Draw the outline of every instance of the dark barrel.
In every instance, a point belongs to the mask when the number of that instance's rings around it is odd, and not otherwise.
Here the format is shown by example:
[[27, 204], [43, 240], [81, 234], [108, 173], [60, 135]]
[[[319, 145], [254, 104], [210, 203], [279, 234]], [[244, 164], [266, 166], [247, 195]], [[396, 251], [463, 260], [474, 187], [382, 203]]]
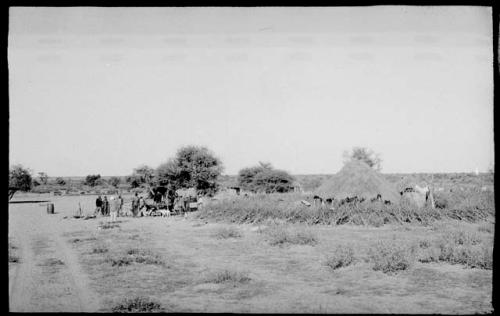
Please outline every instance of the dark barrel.
[[47, 213], [50, 214], [54, 214], [54, 205], [53, 203], [49, 203], [48, 205], [47, 203]]

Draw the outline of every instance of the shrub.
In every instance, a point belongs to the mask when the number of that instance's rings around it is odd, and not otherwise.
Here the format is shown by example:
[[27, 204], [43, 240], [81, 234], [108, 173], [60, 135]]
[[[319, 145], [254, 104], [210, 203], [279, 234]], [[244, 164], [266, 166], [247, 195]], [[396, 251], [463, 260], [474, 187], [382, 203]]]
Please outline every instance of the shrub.
[[212, 273], [205, 277], [204, 280], [205, 283], [218, 283], [216, 284], [225, 283], [230, 283], [228, 282], [237, 283], [246, 283], [250, 281], [251, 279], [246, 272], [233, 271], [229, 270], [225, 269], [227, 270], [217, 271]]
[[93, 187], [97, 185], [102, 184], [102, 180], [100, 174], [95, 174], [97, 175], [87, 175], [83, 183], [84, 184]]
[[21, 191], [30, 191], [32, 187], [32, 179], [31, 172], [27, 169], [20, 165], [15, 165], [10, 168], [9, 173], [9, 187], [15, 188]]
[[274, 246], [277, 245], [279, 246], [288, 244], [307, 245], [315, 245], [317, 242], [317, 238], [313, 232], [309, 230], [303, 228], [297, 229], [291, 229], [284, 225], [276, 225], [271, 227], [265, 231], [268, 237], [269, 244]]
[[242, 169], [238, 173], [238, 184], [245, 190], [254, 192], [277, 193], [283, 193], [293, 191], [294, 187], [293, 188], [294, 177], [285, 171], [275, 169], [269, 164], [260, 162], [261, 165]]
[[116, 266], [120, 267], [122, 266], [129, 265], [133, 262], [132, 258], [128, 257], [121, 257], [119, 258], [107, 258], [106, 261], [107, 262], [111, 263], [112, 266]]
[[146, 264], [163, 265], [164, 263], [162, 259], [158, 254], [154, 253], [150, 250], [139, 249], [133, 248], [135, 249], [130, 249], [127, 251], [127, 255], [129, 255], [131, 260], [132, 261], [137, 263]]
[[373, 264], [373, 270], [377, 271], [381, 271], [385, 273], [392, 273], [408, 269], [412, 264], [414, 260], [414, 249], [404, 244], [399, 244], [394, 241], [388, 242], [379, 242], [370, 250], [369, 257]]
[[331, 255], [327, 258], [326, 265], [330, 267], [330, 268], [334, 270], [343, 267], [349, 266], [354, 260], [354, 251], [352, 247], [350, 246], [344, 246], [341, 245], [337, 246], [332, 255]]
[[439, 260], [455, 264], [462, 264], [468, 267], [473, 268], [492, 269], [493, 242], [489, 240], [483, 240], [474, 232], [470, 232], [462, 230], [458, 230], [454, 231], [449, 231], [444, 234], [437, 246], [440, 252], [439, 255]]
[[102, 246], [97, 246], [99, 247], [96, 247], [92, 249], [92, 253], [97, 254], [107, 253], [109, 250], [106, 248]]
[[129, 312], [164, 312], [164, 308], [162, 308], [161, 304], [148, 298], [142, 297], [135, 297], [137, 298], [123, 300], [122, 302], [112, 307], [112, 312], [122, 313]]
[[220, 227], [222, 228], [218, 228], [212, 235], [214, 237], [220, 239], [234, 238], [238, 238], [242, 237], [242, 235], [240, 231], [237, 228], [233, 227]]

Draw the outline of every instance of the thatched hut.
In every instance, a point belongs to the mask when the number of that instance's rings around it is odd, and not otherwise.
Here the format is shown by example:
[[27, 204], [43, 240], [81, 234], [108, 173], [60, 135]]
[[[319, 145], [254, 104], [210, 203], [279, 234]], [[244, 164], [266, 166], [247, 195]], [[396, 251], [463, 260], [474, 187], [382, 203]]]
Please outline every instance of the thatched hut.
[[346, 163], [340, 171], [316, 189], [313, 193], [324, 199], [333, 198], [337, 200], [354, 197], [363, 198], [369, 200], [376, 197], [380, 194], [383, 200], [387, 200], [393, 202], [399, 201], [400, 196], [395, 188], [388, 182], [380, 174], [365, 163], [361, 161], [354, 160]]

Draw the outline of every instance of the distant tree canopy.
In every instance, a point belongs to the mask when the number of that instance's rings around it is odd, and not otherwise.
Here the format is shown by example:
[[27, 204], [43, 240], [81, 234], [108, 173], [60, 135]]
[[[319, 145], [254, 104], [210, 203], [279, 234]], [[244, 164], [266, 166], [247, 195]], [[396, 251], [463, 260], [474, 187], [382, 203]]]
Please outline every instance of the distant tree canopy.
[[132, 176], [141, 184], [151, 184], [154, 178], [155, 173], [155, 169], [146, 165], [142, 165], [134, 169]]
[[351, 151], [344, 151], [343, 155], [344, 159], [344, 163], [353, 160], [359, 160], [365, 162], [369, 166], [374, 169], [380, 171], [381, 169], [381, 165], [382, 159], [380, 158], [380, 154], [376, 153], [372, 150], [364, 147], [353, 147]]
[[62, 178], [61, 177], [57, 177], [55, 180], [55, 182], [57, 185], [61, 185], [62, 186], [66, 185], [66, 181]]
[[259, 162], [258, 166], [245, 168], [240, 170], [238, 176], [238, 182], [240, 187], [245, 190], [255, 192], [276, 193], [274, 192], [283, 193], [293, 191], [294, 188], [293, 183], [295, 178], [285, 171], [275, 169], [270, 165], [272, 164]]
[[86, 185], [93, 186], [91, 187], [98, 185], [102, 183], [102, 180], [100, 174], [96, 174], [98, 175], [87, 175], [84, 181], [84, 184]]
[[21, 191], [30, 191], [32, 187], [32, 177], [30, 171], [21, 165], [15, 165], [10, 168], [9, 173], [9, 188], [15, 188]]
[[121, 181], [121, 179], [120, 178], [115, 176], [116, 177], [111, 177], [108, 181], [109, 184], [116, 188], [117, 188]]
[[187, 188], [194, 187], [199, 193], [211, 195], [217, 191], [218, 187], [217, 180], [223, 169], [222, 163], [207, 147], [191, 146], [185, 146], [178, 150], [175, 157], [162, 164], [156, 169], [155, 180], [160, 185], [165, 185], [170, 184], [173, 189]]
[[48, 182], [48, 175], [44, 172], [39, 172], [38, 175], [39, 175], [39, 179], [41, 184], [46, 185]]

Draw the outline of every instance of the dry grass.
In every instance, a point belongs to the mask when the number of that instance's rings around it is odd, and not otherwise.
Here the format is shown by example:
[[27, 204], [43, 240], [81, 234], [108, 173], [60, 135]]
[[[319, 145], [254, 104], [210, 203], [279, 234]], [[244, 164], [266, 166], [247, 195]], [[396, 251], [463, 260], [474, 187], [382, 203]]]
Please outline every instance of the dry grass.
[[101, 254], [106, 253], [110, 250], [104, 246], [97, 246], [92, 249], [91, 253], [96, 254]]
[[[301, 214], [289, 213], [275, 221], [275, 225], [287, 226], [289, 230], [302, 229], [308, 230], [316, 237], [317, 243], [314, 247], [306, 246], [276, 247], [266, 242], [268, 229], [264, 229], [261, 235], [252, 225], [242, 225], [238, 227], [244, 236], [227, 242], [210, 237], [216, 228], [226, 224], [210, 223], [201, 227], [192, 227], [194, 221], [173, 219], [168, 223], [152, 218], [142, 218], [122, 223], [122, 229], [96, 231], [97, 221], [64, 222], [62, 229], [69, 231], [81, 230], [81, 234], [72, 236], [82, 239], [94, 235], [98, 238], [97, 242], [71, 243], [72, 249], [78, 256], [84, 272], [91, 278], [93, 288], [103, 300], [103, 311], [110, 311], [120, 299], [141, 296], [153, 299], [164, 308], [176, 312], [291, 313], [307, 313], [316, 308], [315, 312], [340, 313], [436, 313], [440, 314], [471, 313], [486, 313], [491, 311], [491, 293], [492, 271], [484, 269], [464, 269], [462, 264], [452, 265], [438, 258], [439, 264], [425, 264], [415, 260], [405, 272], [389, 275], [371, 270], [373, 262], [357, 262], [359, 258], [370, 260], [368, 254], [373, 241], [389, 240], [405, 247], [414, 244], [420, 252], [436, 249], [447, 230], [461, 229], [477, 233], [485, 240], [470, 246], [481, 246], [491, 233], [478, 230], [479, 223], [468, 224], [461, 228], [443, 221], [432, 230], [433, 224], [427, 227], [404, 222], [400, 225], [385, 224], [377, 228], [359, 225], [344, 225], [338, 226], [290, 224], [286, 216], [293, 215], [300, 219]], [[131, 263], [123, 268], [114, 267], [103, 259], [129, 257], [128, 250], [146, 248], [152, 249], [169, 263], [169, 268], [160, 265]], [[337, 245], [350, 245], [354, 250], [354, 264], [333, 271], [324, 263], [327, 258], [334, 255]], [[239, 283], [245, 277], [216, 275], [225, 270], [232, 272], [249, 271], [252, 280]], [[203, 272], [208, 266], [216, 283], [200, 283]], [[474, 241], [475, 238], [456, 233], [450, 241]], [[104, 254], [92, 253], [93, 249], [102, 246], [109, 250]], [[134, 304], [124, 304], [123, 312], [133, 308]], [[177, 304], [171, 310], [168, 306], [171, 302]], [[40, 210], [34, 209], [32, 214], [38, 214]], [[141, 238], [130, 239], [135, 234]], [[18, 235], [26, 230], [18, 229]]]
[[13, 243], [9, 241], [8, 246], [9, 246], [8, 253], [8, 262], [11, 263], [19, 263], [20, 261], [20, 259], [18, 255], [17, 257], [17, 252], [18, 248]]
[[252, 280], [249, 276], [247, 272], [236, 271], [225, 269], [224, 270], [212, 272], [203, 278], [203, 283], [214, 283], [218, 284], [223, 283], [246, 283]]
[[161, 304], [155, 301], [145, 297], [136, 297], [131, 299], [125, 299], [121, 302], [111, 308], [112, 312], [117, 313], [127, 313], [148, 312], [150, 313], [155, 312], [165, 312], [165, 311]]
[[219, 239], [237, 238], [241, 238], [243, 235], [236, 227], [230, 226], [226, 227], [220, 227], [215, 230], [212, 234], [212, 237]]
[[485, 192], [467, 191], [466, 193], [456, 194], [452, 197], [448, 197], [451, 201], [447, 207], [434, 209], [427, 207], [419, 209], [404, 200], [389, 205], [378, 203], [365, 202], [356, 204], [346, 204], [332, 210], [327, 206], [306, 206], [301, 204], [299, 200], [311, 200], [312, 196], [296, 193], [282, 194], [255, 195], [247, 197], [237, 196], [208, 202], [205, 208], [196, 213], [196, 217], [203, 220], [208, 219], [233, 223], [262, 223], [269, 219], [281, 219], [287, 222], [296, 223], [340, 225], [344, 224], [367, 225], [378, 227], [389, 224], [416, 223], [422, 225], [428, 225], [436, 221], [451, 219], [461, 220], [469, 222], [477, 222], [494, 218], [495, 212], [494, 196], [493, 192]]
[[369, 255], [373, 270], [377, 271], [381, 271], [385, 273], [395, 273], [403, 270], [407, 270], [415, 261], [415, 251], [414, 247], [408, 247], [408, 245], [400, 243], [396, 241], [381, 241], [376, 243], [369, 253]]
[[128, 265], [135, 263], [141, 264], [156, 265], [165, 265], [165, 263], [161, 257], [161, 256], [147, 249], [141, 249], [133, 248], [126, 251], [126, 255], [117, 257], [109, 257], [105, 260], [113, 266], [119, 266], [117, 267]]
[[332, 254], [328, 257], [326, 261], [326, 265], [330, 267], [333, 270], [351, 265], [355, 261], [354, 253], [354, 249], [349, 245], [338, 245], [334, 250]]
[[293, 245], [310, 245], [314, 246], [318, 242], [317, 237], [311, 229], [306, 228], [302, 227], [298, 228], [294, 227], [290, 227], [287, 225], [272, 225], [267, 229], [263, 232], [267, 235], [267, 239], [270, 245], [275, 246], [282, 246], [290, 244]]

